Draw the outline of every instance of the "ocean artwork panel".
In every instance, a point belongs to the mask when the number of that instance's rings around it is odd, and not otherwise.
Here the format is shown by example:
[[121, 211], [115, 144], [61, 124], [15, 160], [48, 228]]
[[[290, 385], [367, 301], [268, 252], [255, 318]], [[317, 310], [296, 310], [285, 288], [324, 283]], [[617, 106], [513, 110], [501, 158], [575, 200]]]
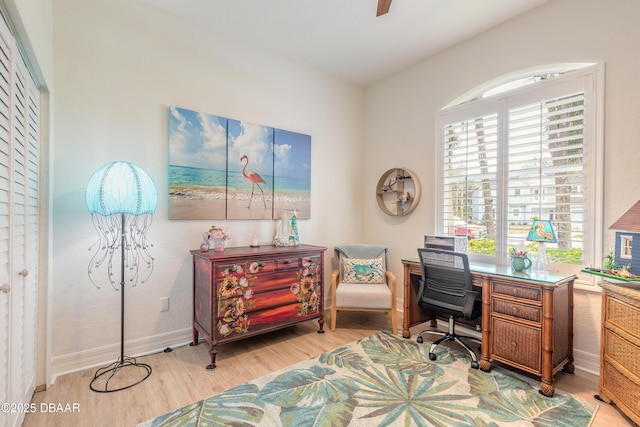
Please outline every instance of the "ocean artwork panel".
[[227, 141], [227, 118], [197, 112], [177, 107], [169, 107], [168, 112], [169, 168], [168, 174], [169, 188], [169, 219], [182, 220], [207, 219], [224, 219], [226, 215]]
[[274, 129], [270, 127], [229, 119], [228, 124], [228, 156], [227, 219], [273, 219], [273, 141]]
[[294, 210], [298, 220], [310, 219], [311, 195], [311, 136], [275, 128], [274, 137], [274, 169], [273, 218], [282, 218], [283, 214]]
[[299, 220], [310, 219], [311, 189], [311, 136], [194, 111], [177, 107], [168, 107], [169, 166], [168, 170], [169, 192], [169, 219], [178, 220], [252, 219], [267, 220], [288, 217], [295, 211]]

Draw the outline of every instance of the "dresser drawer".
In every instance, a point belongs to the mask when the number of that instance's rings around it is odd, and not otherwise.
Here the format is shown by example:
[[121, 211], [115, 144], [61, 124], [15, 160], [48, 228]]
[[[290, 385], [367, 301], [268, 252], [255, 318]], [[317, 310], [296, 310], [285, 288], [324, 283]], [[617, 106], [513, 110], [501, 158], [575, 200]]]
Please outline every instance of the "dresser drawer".
[[604, 389], [606, 397], [612, 398], [613, 402], [623, 410], [631, 418], [637, 421], [640, 416], [640, 385], [628, 378], [605, 359], [604, 361], [601, 361], [603, 374], [600, 379], [601, 385]]
[[279, 258], [275, 260], [275, 265], [277, 270], [290, 270], [299, 268], [300, 264], [299, 263], [299, 258], [294, 256], [290, 257], [284, 258]]
[[276, 261], [271, 259], [272, 260], [246, 261], [240, 261], [232, 263], [222, 264], [216, 264], [215, 268], [214, 277], [216, 281], [223, 279], [231, 275], [241, 276], [245, 276], [248, 274], [253, 274], [253, 275], [273, 272], [276, 268]]
[[522, 319], [540, 324], [542, 319], [542, 313], [541, 306], [531, 305], [516, 302], [497, 298], [492, 298], [492, 313], [506, 315], [515, 318]]
[[491, 353], [492, 357], [499, 361], [506, 361], [511, 365], [533, 373], [541, 374], [541, 338], [542, 334], [541, 329], [525, 325], [494, 317], [491, 320]]
[[607, 325], [615, 326], [621, 329], [640, 340], [640, 309], [617, 299], [607, 296], [606, 299], [607, 320]]
[[531, 287], [525, 286], [512, 282], [503, 281], [498, 279], [491, 280], [492, 294], [497, 296], [501, 295], [511, 297], [528, 300], [540, 303], [542, 302], [542, 289], [539, 287]]
[[292, 270], [300, 268], [316, 268], [320, 263], [320, 256], [313, 256], [299, 257], [293, 256], [295, 257], [279, 258], [275, 260], [275, 266], [276, 270], [280, 271], [285, 270]]
[[245, 294], [224, 299], [219, 299], [217, 315], [218, 318], [229, 317], [237, 317], [253, 311], [260, 310], [271, 307], [293, 304], [297, 302], [297, 296], [293, 293], [291, 289], [288, 288], [255, 294], [250, 288]]
[[640, 375], [640, 350], [639, 346], [625, 339], [611, 330], [605, 329], [602, 344], [604, 346], [606, 356], [623, 366], [630, 371], [639, 375]]
[[238, 315], [218, 318], [216, 324], [216, 328], [219, 340], [224, 341], [235, 339], [245, 335], [254, 335], [268, 329], [274, 329], [274, 327], [283, 323], [289, 323], [319, 316], [319, 308], [316, 306], [315, 310], [308, 310], [299, 303], [287, 305], [249, 312]]

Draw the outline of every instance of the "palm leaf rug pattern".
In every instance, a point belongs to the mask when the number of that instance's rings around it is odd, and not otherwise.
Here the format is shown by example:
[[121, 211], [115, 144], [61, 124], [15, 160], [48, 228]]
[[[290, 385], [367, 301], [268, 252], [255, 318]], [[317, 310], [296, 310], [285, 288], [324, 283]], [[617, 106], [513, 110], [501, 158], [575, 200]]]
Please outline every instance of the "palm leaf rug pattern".
[[551, 399], [538, 394], [539, 384], [535, 381], [495, 366], [487, 373], [471, 368], [467, 356], [460, 352], [442, 346], [438, 347], [438, 360], [431, 362], [428, 357], [429, 345], [398, 337], [384, 331], [215, 395], [143, 423], [138, 427], [193, 426], [367, 426], [534, 426], [573, 427], [589, 425], [598, 406], [557, 390]]

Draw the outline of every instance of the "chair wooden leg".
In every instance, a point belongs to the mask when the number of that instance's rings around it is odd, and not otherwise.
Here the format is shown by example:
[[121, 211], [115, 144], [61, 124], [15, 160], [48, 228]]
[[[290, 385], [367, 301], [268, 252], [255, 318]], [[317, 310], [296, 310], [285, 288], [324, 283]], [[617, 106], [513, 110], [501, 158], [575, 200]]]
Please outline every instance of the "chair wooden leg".
[[331, 330], [334, 331], [335, 331], [336, 325], [337, 309], [334, 304], [332, 307], [331, 314]]
[[396, 335], [397, 329], [397, 313], [394, 307], [391, 312], [392, 329], [393, 335]]

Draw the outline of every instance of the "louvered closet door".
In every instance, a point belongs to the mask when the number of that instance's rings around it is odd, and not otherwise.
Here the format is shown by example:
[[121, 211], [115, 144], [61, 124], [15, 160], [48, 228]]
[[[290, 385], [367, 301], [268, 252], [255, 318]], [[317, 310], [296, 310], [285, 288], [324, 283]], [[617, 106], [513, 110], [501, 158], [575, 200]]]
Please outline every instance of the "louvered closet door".
[[[11, 316], [11, 305], [10, 254], [11, 206], [11, 160], [12, 156], [11, 149], [12, 145], [10, 140], [11, 104], [10, 94], [11, 90], [9, 83], [11, 75], [10, 53], [11, 38], [7, 29], [0, 26], [0, 286], [2, 290], [0, 294], [0, 403], [10, 402], [10, 366], [9, 362], [11, 351], [10, 338]], [[9, 419], [11, 414], [5, 411], [0, 411], [0, 425], [10, 426]]]
[[29, 403], [35, 387], [37, 319], [38, 213], [39, 149], [39, 93], [7, 28], [1, 28], [0, 34], [0, 248], [0, 321], [0, 403], [15, 404], [15, 412], [0, 411], [0, 425], [19, 426], [24, 418], [24, 411], [17, 410], [22, 406]]

